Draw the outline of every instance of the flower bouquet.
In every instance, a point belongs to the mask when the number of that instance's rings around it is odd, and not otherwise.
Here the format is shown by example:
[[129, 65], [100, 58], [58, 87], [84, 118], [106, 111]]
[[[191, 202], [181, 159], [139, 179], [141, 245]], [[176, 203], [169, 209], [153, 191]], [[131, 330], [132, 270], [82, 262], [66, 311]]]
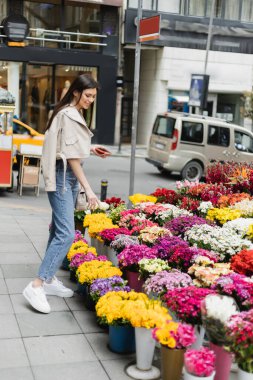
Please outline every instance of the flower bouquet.
[[142, 259], [138, 262], [140, 277], [145, 280], [151, 275], [159, 272], [169, 270], [170, 268], [169, 266], [164, 260], [156, 258], [150, 259], [145, 258], [143, 259]]
[[232, 255], [234, 255], [242, 250], [251, 246], [251, 242], [246, 239], [242, 239], [236, 235], [229, 229], [218, 227], [211, 226], [206, 224], [207, 225], [200, 225], [194, 226], [188, 229], [185, 233], [185, 239], [192, 245], [219, 253], [220, 260], [225, 262], [230, 260]]
[[172, 271], [162, 271], [158, 273], [153, 275], [145, 281], [144, 289], [148, 295], [153, 294], [159, 296], [157, 297], [162, 297], [167, 291], [172, 290], [176, 288], [186, 287], [192, 285], [192, 280], [190, 276], [175, 269], [170, 270]]
[[76, 272], [77, 277], [80, 284], [84, 284], [84, 283], [89, 285], [95, 280], [99, 278], [106, 278], [114, 276], [119, 276], [123, 275], [119, 268], [113, 267], [112, 263], [110, 261], [106, 261], [92, 260], [93, 261], [88, 261], [81, 264], [78, 268]]
[[194, 225], [198, 225], [205, 224], [207, 223], [206, 219], [194, 215], [192, 216], [180, 216], [171, 220], [164, 225], [165, 228], [169, 229], [172, 234], [178, 236], [178, 235], [183, 237], [186, 230]]
[[[226, 348], [235, 355], [235, 360], [239, 367], [239, 380], [246, 379], [252, 379], [253, 371], [253, 308], [249, 311], [239, 313], [231, 317], [227, 325], [227, 333], [228, 339]], [[240, 376], [246, 372], [247, 376]]]
[[137, 193], [130, 196], [129, 195], [129, 199], [132, 203], [134, 205], [144, 202], [151, 202], [155, 203], [157, 202], [157, 198], [155, 196], [143, 194]]
[[225, 208], [213, 208], [208, 210], [206, 218], [208, 220], [215, 221], [222, 225], [229, 221], [231, 221], [237, 219], [241, 217], [241, 211], [236, 209], [232, 209], [228, 207], [223, 207]]
[[253, 225], [253, 218], [239, 218], [234, 220], [226, 222], [223, 226], [223, 228], [230, 229], [236, 234], [237, 234], [241, 237], [245, 237], [245, 235], [248, 239], [252, 239], [251, 238], [248, 233], [250, 225]]
[[69, 264], [70, 273], [70, 277], [71, 281], [75, 282], [77, 281], [76, 272], [77, 268], [83, 263], [89, 261], [95, 260], [102, 261], [106, 261], [108, 260], [106, 256], [97, 256], [92, 253], [88, 252], [87, 254], [79, 253], [78, 253], [73, 256], [72, 257]]
[[124, 269], [130, 270], [131, 271], [138, 272], [139, 266], [138, 264], [140, 260], [144, 258], [148, 259], [152, 259], [156, 258], [156, 251], [154, 248], [150, 248], [145, 245], [129, 245], [120, 253], [118, 255], [119, 266]]
[[157, 243], [152, 247], [156, 249], [157, 253], [157, 257], [166, 260], [171, 256], [176, 249], [180, 248], [185, 249], [189, 247], [189, 244], [181, 238], [176, 236], [171, 237], [170, 236], [159, 239]]
[[253, 217], [253, 200], [251, 199], [245, 199], [230, 206], [231, 209], [235, 209], [240, 211], [241, 215], [244, 217]]
[[122, 235], [122, 234], [126, 235], [130, 235], [130, 231], [126, 228], [120, 228], [117, 226], [116, 228], [112, 228], [103, 230], [104, 231], [99, 232], [98, 236], [101, 238], [105, 246], [110, 246], [110, 244], [118, 235]]
[[78, 241], [72, 244], [69, 251], [67, 255], [67, 260], [68, 258], [69, 262], [71, 261], [72, 257], [79, 253], [81, 253], [84, 255], [90, 253], [96, 256], [97, 256], [97, 253], [95, 248], [94, 247], [90, 247], [87, 243], [81, 240], [82, 241]]
[[201, 258], [205, 257], [212, 261], [212, 262], [216, 260], [217, 262], [217, 257], [213, 252], [203, 249], [195, 247], [191, 247], [183, 248], [185, 247], [181, 248], [177, 248], [172, 255], [168, 258], [168, 262], [170, 266], [186, 272], [195, 260], [196, 261], [198, 257], [202, 257]]
[[233, 273], [218, 278], [212, 286], [212, 288], [221, 294], [232, 296], [235, 300], [241, 311], [242, 310], [248, 309], [253, 307], [253, 280], [243, 275], [238, 274], [233, 272]]
[[117, 226], [113, 224], [111, 219], [104, 213], [96, 213], [94, 214], [89, 214], [85, 216], [84, 221], [84, 227], [88, 227], [88, 232], [90, 237], [92, 238], [96, 238], [100, 241], [103, 242], [103, 241], [98, 234], [102, 231], [106, 229], [116, 228]]
[[247, 276], [252, 276], [253, 274], [253, 250], [242, 250], [242, 251], [233, 256], [231, 260], [231, 268], [236, 272], [240, 274], [243, 274]]
[[175, 205], [177, 203], [179, 196], [176, 192], [176, 191], [164, 188], [157, 188], [151, 195], [157, 198], [157, 202], [160, 203], [167, 203]]
[[140, 231], [139, 237], [138, 237], [140, 242], [149, 246], [153, 246], [159, 238], [163, 237], [165, 235], [169, 236], [171, 235], [170, 231], [166, 228], [158, 227], [159, 226], [154, 226], [152, 227], [147, 227]]
[[230, 263], [216, 263], [212, 261], [207, 257], [199, 256], [195, 261], [195, 263], [188, 269], [188, 273], [194, 278], [193, 283], [195, 286], [202, 287], [209, 287], [214, 284], [215, 281], [220, 277], [229, 274], [233, 272], [230, 268]]
[[104, 202], [108, 204], [110, 209], [112, 209], [118, 207], [120, 205], [125, 204], [125, 202], [120, 198], [116, 197], [112, 197], [110, 198], [106, 198]]
[[92, 299], [96, 304], [100, 298], [101, 297], [107, 293], [112, 291], [116, 292], [123, 291], [128, 292], [131, 290], [129, 286], [126, 286], [127, 282], [124, 280], [119, 276], [112, 276], [114, 277], [105, 278], [101, 278], [94, 281], [92, 283], [90, 287], [90, 295]]
[[119, 253], [125, 249], [126, 247], [134, 245], [138, 245], [140, 244], [138, 238], [139, 237], [126, 235], [124, 234], [119, 234], [121, 235], [117, 235], [113, 241], [111, 242], [110, 247], [116, 251], [118, 253]]
[[122, 204], [120, 204], [116, 207], [111, 209], [108, 211], [108, 215], [114, 224], [119, 224], [119, 222], [121, 218], [121, 214], [125, 209], [126, 211], [126, 206], [123, 202]]
[[217, 294], [211, 294], [201, 301], [201, 307], [202, 321], [206, 331], [206, 333], [209, 339], [213, 344], [221, 346], [225, 345], [227, 340], [226, 325], [230, 317], [238, 312], [238, 308], [233, 298]]
[[170, 290], [165, 294], [163, 298], [166, 302], [169, 309], [174, 312], [181, 321], [194, 325], [201, 325], [202, 321], [201, 316], [201, 302], [207, 295], [216, 293], [212, 290], [207, 288], [198, 288], [194, 286], [190, 286], [182, 288], [177, 288]]
[[213, 380], [215, 373], [215, 352], [205, 347], [201, 347], [199, 350], [189, 349], [185, 352], [184, 357], [184, 365], [186, 372], [184, 378], [186, 380]]

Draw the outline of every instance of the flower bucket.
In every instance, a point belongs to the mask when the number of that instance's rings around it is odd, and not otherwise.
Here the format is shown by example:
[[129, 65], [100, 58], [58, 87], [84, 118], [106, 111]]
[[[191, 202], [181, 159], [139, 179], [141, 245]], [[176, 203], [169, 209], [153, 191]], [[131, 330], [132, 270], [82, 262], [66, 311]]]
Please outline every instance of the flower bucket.
[[157, 368], [152, 366], [153, 359], [155, 347], [155, 341], [152, 337], [152, 329], [140, 328], [135, 328], [136, 355], [136, 365], [131, 365], [126, 369], [126, 373], [131, 377], [137, 379], [156, 379], [160, 378], [160, 370]]
[[239, 368], [238, 369], [238, 380], [253, 380], [253, 373], [250, 373], [243, 370]]
[[106, 255], [107, 251], [107, 248], [103, 243], [96, 239], [96, 247], [97, 253], [99, 256], [102, 255]]
[[215, 380], [229, 380], [230, 375], [230, 371], [232, 363], [232, 358], [231, 354], [224, 350], [225, 349], [221, 346], [216, 345], [212, 343], [210, 343], [210, 349], [214, 351], [216, 356], [215, 364], [216, 372], [214, 379]]
[[184, 361], [184, 355], [185, 349], [171, 349], [166, 347], [162, 345], [161, 347], [161, 351], [162, 373], [162, 380], [181, 380], [182, 373]]
[[77, 230], [81, 232], [83, 234], [85, 234], [85, 227], [83, 225], [83, 221], [79, 220], [75, 220], [75, 230]]
[[195, 327], [194, 325], [194, 330], [196, 338], [196, 341], [191, 345], [191, 349], [200, 349], [203, 345], [204, 338], [205, 334], [205, 328], [201, 325], [196, 325]]
[[77, 289], [77, 293], [82, 296], [86, 297], [87, 293], [87, 285], [85, 283], [83, 284], [78, 283]]
[[116, 353], [126, 354], [135, 352], [135, 339], [134, 328], [131, 326], [111, 326], [110, 324], [109, 329], [109, 346], [110, 350]]
[[74, 283], [77, 283], [76, 270], [70, 269], [69, 274], [70, 272], [70, 281]]
[[137, 292], [142, 292], [142, 287], [144, 283], [145, 282], [141, 279], [139, 279], [140, 274], [138, 272], [134, 272], [127, 270], [126, 273], [126, 278], [130, 287], [131, 288]]
[[91, 246], [97, 249], [95, 250], [98, 250], [98, 240], [96, 238], [92, 238], [90, 239], [91, 243]]
[[215, 372], [209, 376], [205, 377], [200, 377], [190, 374], [189, 373], [185, 371], [184, 376], [184, 380], [213, 380], [215, 375]]
[[109, 261], [111, 261], [113, 264], [114, 265], [117, 267], [118, 267], [118, 260], [116, 252], [112, 249], [112, 248], [108, 247], [107, 246], [106, 255]]
[[70, 262], [67, 257], [66, 255], [62, 262], [61, 267], [61, 269], [65, 270], [69, 270], [69, 266]]

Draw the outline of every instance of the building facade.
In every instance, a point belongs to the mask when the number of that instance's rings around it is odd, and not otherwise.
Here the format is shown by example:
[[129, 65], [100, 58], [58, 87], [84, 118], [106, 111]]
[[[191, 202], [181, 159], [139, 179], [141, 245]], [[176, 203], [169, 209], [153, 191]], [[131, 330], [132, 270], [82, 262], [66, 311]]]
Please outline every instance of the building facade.
[[119, 38], [119, 16], [122, 0], [79, 0], [73, 1], [61, 0], [43, 1], [7, 0], [0, 0], [0, 19], [3, 20], [8, 17], [24, 16], [29, 23], [29, 32], [24, 47], [8, 46], [3, 28], [1, 26], [0, 57], [0, 86], [9, 90], [13, 93], [16, 99], [16, 113], [21, 120], [40, 132], [45, 130], [49, 112], [60, 99], [68, 87], [73, 78], [82, 73], [91, 73], [99, 82], [101, 88], [98, 93], [93, 124], [95, 139], [98, 143], [112, 144], [114, 140], [116, 101], [117, 90], [116, 83], [118, 64]]
[[[205, 60], [209, 21], [212, 0], [143, 0], [143, 17], [149, 17], [158, 13], [161, 17], [161, 34], [159, 40], [142, 43], [141, 58], [138, 129], [137, 141], [141, 144], [147, 144], [155, 117], [158, 112], [164, 112], [169, 109], [181, 111], [189, 111], [188, 107], [190, 83], [192, 74], [203, 74]], [[208, 58], [207, 73], [210, 77], [207, 106], [204, 112], [210, 116], [219, 117], [238, 124], [251, 128], [252, 121], [245, 117], [250, 106], [248, 101], [252, 92], [253, 75], [253, 2], [249, 0], [216, 0], [212, 32], [211, 49]], [[127, 112], [127, 108], [131, 106], [133, 86], [134, 46], [136, 35], [137, 0], [125, 0], [125, 18], [123, 43], [124, 57], [124, 91], [122, 103], [122, 131], [125, 141], [129, 140], [131, 118]]]

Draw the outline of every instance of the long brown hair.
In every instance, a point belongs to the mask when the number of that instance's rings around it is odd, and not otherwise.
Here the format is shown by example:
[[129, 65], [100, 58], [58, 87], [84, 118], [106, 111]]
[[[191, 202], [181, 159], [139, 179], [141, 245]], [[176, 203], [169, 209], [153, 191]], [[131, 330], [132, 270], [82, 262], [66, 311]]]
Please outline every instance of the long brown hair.
[[[74, 92], [76, 91], [80, 94], [76, 104], [78, 104], [81, 98], [82, 94], [83, 91], [87, 89], [95, 89], [93, 88], [99, 89], [99, 85], [91, 75], [85, 74], [81, 74], [83, 75], [80, 75], [73, 81], [65, 95], [56, 106], [48, 122], [46, 129], [47, 130], [49, 129], [51, 125], [54, 118], [60, 110], [69, 105], [70, 105], [74, 98]], [[90, 115], [88, 126], [90, 128], [92, 120], [93, 110], [94, 103], [92, 103], [90, 109]], [[87, 114], [87, 110], [82, 109], [82, 112], [85, 119], [86, 119]]]

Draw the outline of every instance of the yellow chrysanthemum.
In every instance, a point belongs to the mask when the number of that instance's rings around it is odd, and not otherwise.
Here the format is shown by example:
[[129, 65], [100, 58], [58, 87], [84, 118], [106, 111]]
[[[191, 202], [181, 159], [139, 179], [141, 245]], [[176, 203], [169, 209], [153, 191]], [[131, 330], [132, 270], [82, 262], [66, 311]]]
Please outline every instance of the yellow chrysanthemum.
[[122, 273], [119, 268], [113, 267], [113, 266], [112, 262], [108, 261], [107, 261], [91, 260], [93, 261], [85, 262], [79, 266], [76, 272], [78, 279], [79, 283], [81, 284], [85, 283], [90, 284], [96, 279], [101, 278], [106, 278], [114, 276], [122, 276]]
[[104, 241], [98, 236], [98, 233], [106, 229], [117, 228], [118, 228], [118, 225], [114, 225], [112, 221], [109, 217], [107, 217], [105, 213], [99, 213], [95, 214], [89, 214], [85, 216], [83, 223], [84, 227], [88, 227], [88, 232], [90, 237], [95, 238], [102, 242]]
[[73, 243], [67, 255], [68, 260], [70, 261], [73, 257], [75, 255], [78, 253], [86, 254], [89, 252], [97, 256], [97, 253], [95, 248], [94, 247], [90, 247], [87, 243], [85, 243], [82, 241], [78, 241], [74, 243]]
[[157, 198], [153, 196], [149, 195], [142, 194], [138, 193], [137, 193], [130, 196], [129, 195], [129, 199], [134, 205], [139, 203], [148, 202], [156, 203], [157, 202]]
[[242, 215], [241, 211], [236, 209], [233, 209], [226, 207], [222, 208], [213, 208], [208, 210], [206, 218], [207, 219], [214, 221], [214, 220], [218, 221], [222, 225], [228, 221], [240, 218]]

